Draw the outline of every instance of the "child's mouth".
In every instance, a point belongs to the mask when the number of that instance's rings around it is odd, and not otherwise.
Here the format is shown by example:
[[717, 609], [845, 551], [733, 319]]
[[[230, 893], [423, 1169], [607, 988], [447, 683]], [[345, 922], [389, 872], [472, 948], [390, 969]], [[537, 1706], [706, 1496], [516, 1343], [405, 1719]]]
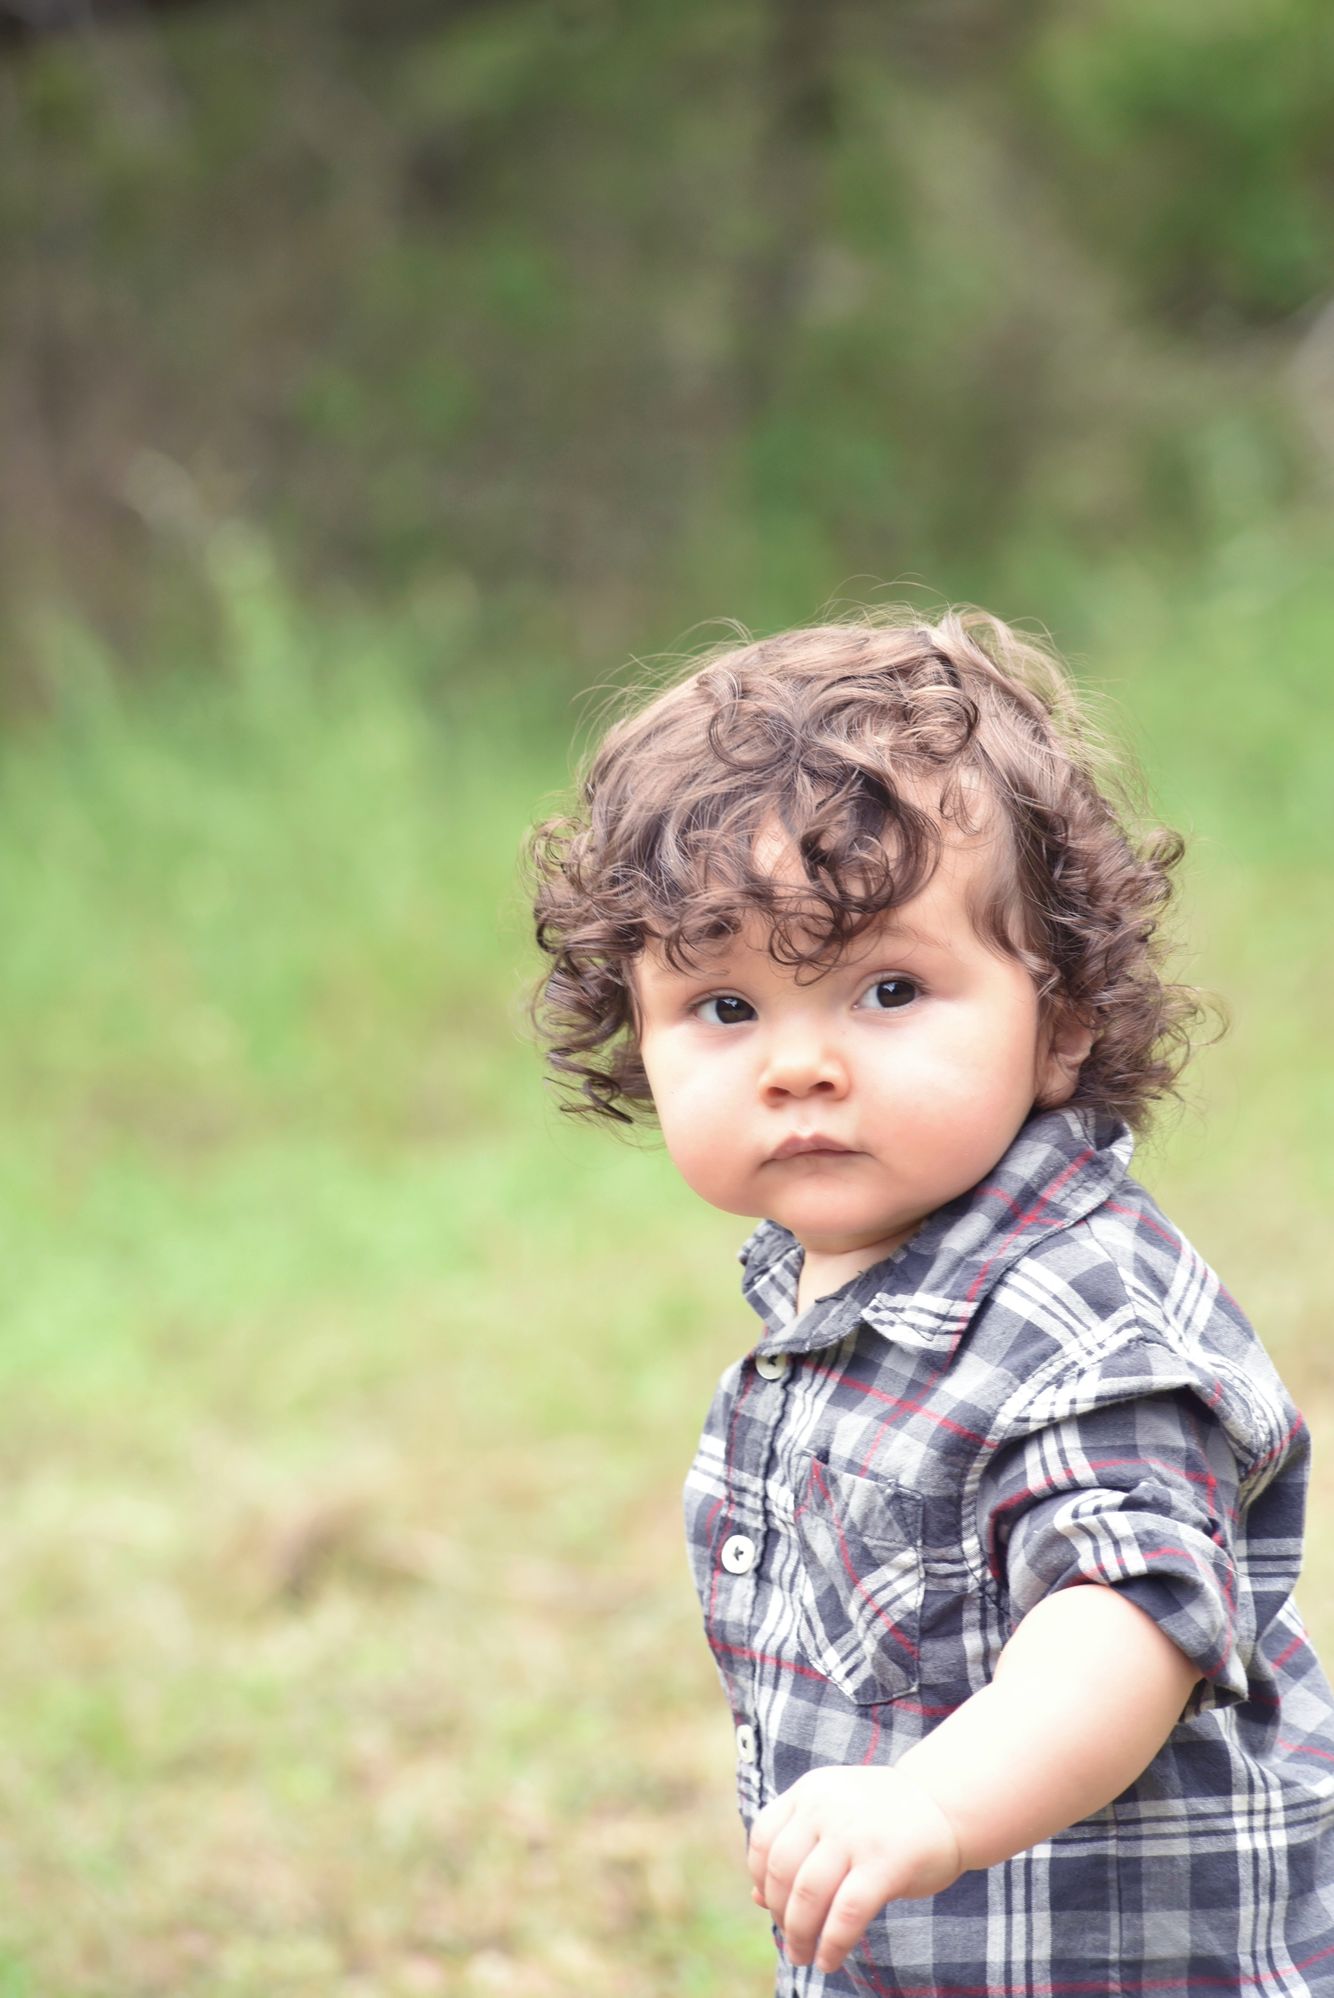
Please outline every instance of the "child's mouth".
[[771, 1162], [779, 1162], [802, 1155], [822, 1153], [851, 1155], [853, 1149], [837, 1140], [818, 1133], [807, 1135], [794, 1134], [783, 1141], [771, 1156]]

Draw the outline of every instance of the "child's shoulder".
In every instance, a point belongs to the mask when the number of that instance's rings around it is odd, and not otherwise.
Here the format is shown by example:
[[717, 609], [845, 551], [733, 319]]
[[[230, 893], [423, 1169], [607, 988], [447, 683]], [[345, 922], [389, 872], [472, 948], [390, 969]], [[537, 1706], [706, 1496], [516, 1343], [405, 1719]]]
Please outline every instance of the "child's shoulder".
[[1240, 1460], [1256, 1469], [1290, 1443], [1300, 1419], [1260, 1338], [1213, 1268], [1140, 1183], [1127, 1174], [1107, 1198], [1068, 1225], [1039, 1236], [1006, 1268], [973, 1330], [980, 1356], [992, 1345], [1019, 1343], [1009, 1361], [1027, 1426], [1047, 1410], [1074, 1412], [1104, 1403], [1156, 1394], [1186, 1393], [1227, 1429]]

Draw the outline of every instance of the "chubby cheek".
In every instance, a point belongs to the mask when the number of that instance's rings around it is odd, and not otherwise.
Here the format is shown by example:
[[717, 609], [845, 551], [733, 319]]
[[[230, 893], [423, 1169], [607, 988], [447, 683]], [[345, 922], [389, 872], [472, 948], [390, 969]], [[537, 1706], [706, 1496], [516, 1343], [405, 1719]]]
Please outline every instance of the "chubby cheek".
[[695, 1192], [712, 1204], [726, 1206], [741, 1195], [740, 1182], [744, 1176], [737, 1127], [737, 1108], [729, 1102], [720, 1082], [711, 1087], [708, 1077], [676, 1075], [669, 1064], [645, 1062], [663, 1140], [675, 1168]]
[[683, 1140], [677, 1139], [664, 1128], [668, 1152], [676, 1170], [692, 1191], [709, 1204], [726, 1209], [731, 1206], [739, 1191], [738, 1176], [728, 1173], [726, 1162], [715, 1151], [700, 1145], [696, 1133]]
[[660, 1125], [669, 1155], [677, 1169], [697, 1191], [705, 1191], [706, 1183], [724, 1176], [727, 1148], [719, 1142], [722, 1133], [716, 1131], [706, 1103], [693, 1103], [690, 1092], [670, 1093], [655, 1095]]
[[980, 1158], [979, 1172], [987, 1170], [1028, 1116], [1038, 1095], [1039, 1079], [1032, 1037], [1021, 1034], [1002, 1038], [980, 1032], [965, 1045], [933, 1049], [906, 1074], [902, 1069], [886, 1077], [877, 1093], [885, 1128], [904, 1137], [911, 1133], [911, 1154], [904, 1164], [933, 1158], [948, 1165], [957, 1160], [961, 1171]]

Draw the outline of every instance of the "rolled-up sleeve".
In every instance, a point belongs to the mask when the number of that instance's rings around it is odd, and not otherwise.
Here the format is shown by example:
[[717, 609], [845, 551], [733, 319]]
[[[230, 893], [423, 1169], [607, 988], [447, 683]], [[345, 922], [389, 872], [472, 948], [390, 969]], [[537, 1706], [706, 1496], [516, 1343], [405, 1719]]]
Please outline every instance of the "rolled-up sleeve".
[[1181, 1389], [1097, 1405], [1021, 1437], [996, 1453], [981, 1482], [981, 1524], [989, 1566], [1015, 1624], [1048, 1594], [1071, 1585], [1090, 1583], [1115, 1586], [1146, 1612], [1197, 1668], [1200, 1676], [1185, 1713], [1246, 1700], [1255, 1632], [1254, 1607], [1238, 1558], [1240, 1474], [1228, 1437], [1199, 1396]]

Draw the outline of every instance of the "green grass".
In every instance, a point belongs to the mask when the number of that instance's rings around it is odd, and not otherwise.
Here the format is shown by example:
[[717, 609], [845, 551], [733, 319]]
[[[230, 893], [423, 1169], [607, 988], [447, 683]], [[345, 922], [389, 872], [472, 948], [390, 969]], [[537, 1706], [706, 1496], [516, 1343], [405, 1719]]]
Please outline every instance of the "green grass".
[[[0, 1153], [7, 1312], [0, 1354], [7, 1481], [0, 1542], [8, 1621], [0, 1659], [0, 1994], [39, 1998], [374, 1998], [398, 1992], [660, 1998], [768, 1988], [768, 1930], [748, 1901], [730, 1795], [728, 1720], [700, 1637], [678, 1532], [678, 1487], [714, 1377], [749, 1337], [730, 1262], [737, 1224], [694, 1206], [658, 1156], [556, 1119], [519, 1026], [528, 945], [513, 869], [525, 823], [566, 771], [564, 740], [478, 694], [464, 636], [432, 664], [410, 634], [303, 620], [256, 557], [228, 572], [230, 675], [122, 687], [68, 631], [52, 714], [13, 731], [0, 757], [0, 907], [8, 949], [0, 1002]], [[1127, 573], [1071, 594], [1081, 651], [1130, 716], [1165, 809], [1197, 834], [1188, 887], [1193, 974], [1227, 995], [1235, 1028], [1197, 1067], [1196, 1102], [1146, 1155], [1145, 1172], [1251, 1310], [1313, 1421], [1319, 1449], [1307, 1610], [1332, 1653], [1334, 1374], [1323, 1346], [1331, 1100], [1325, 996], [1330, 987], [1326, 659], [1334, 590], [1295, 556], [1239, 583], [1222, 571], [1179, 598]]]

